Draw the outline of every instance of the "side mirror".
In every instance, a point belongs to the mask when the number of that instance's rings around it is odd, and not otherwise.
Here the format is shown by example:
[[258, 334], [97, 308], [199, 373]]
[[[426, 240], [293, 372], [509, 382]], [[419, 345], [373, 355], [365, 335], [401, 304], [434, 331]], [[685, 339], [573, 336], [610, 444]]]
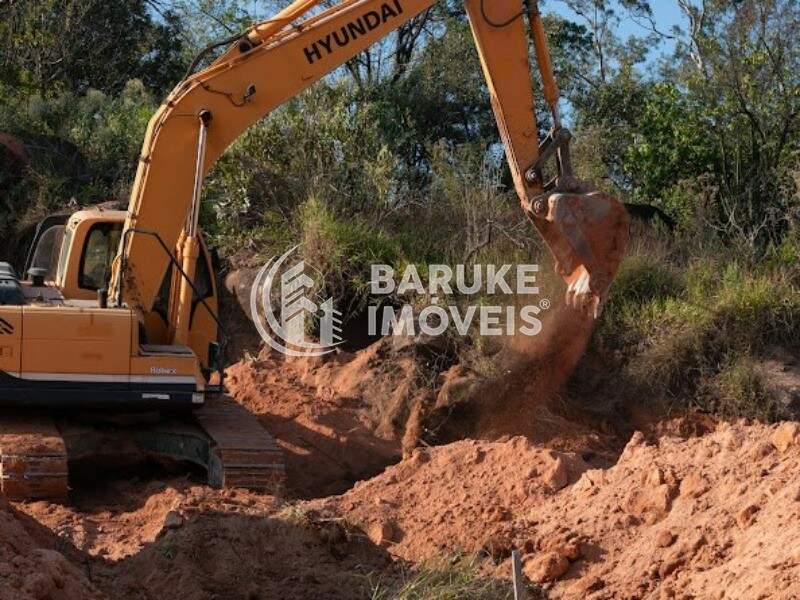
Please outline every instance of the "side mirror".
[[33, 267], [28, 270], [28, 275], [34, 287], [43, 287], [45, 284], [45, 278], [47, 274], [47, 270], [43, 268], [37, 267]]

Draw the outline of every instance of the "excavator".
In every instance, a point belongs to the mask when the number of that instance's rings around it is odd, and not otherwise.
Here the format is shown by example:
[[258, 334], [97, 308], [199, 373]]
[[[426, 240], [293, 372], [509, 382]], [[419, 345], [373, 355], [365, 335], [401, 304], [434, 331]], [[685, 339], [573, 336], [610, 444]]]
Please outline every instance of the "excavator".
[[[187, 77], [177, 85], [150, 120], [126, 211], [107, 205], [46, 218], [37, 229], [22, 280], [9, 263], [0, 263], [0, 476], [3, 494], [15, 499], [58, 498], [68, 494], [68, 466], [78, 460], [126, 444], [156, 455], [193, 461], [205, 469], [211, 486], [267, 488], [284, 478], [282, 456], [274, 440], [248, 412], [225, 396], [215, 264], [199, 228], [200, 204], [204, 177], [235, 139], [270, 112], [432, 6], [437, 0], [345, 0], [325, 9], [319, 0], [296, 0], [273, 17], [207, 49], [196, 59]], [[566, 287], [567, 305], [597, 317], [627, 245], [628, 218], [621, 203], [574, 176], [569, 153], [570, 134], [559, 118], [559, 98], [538, 0], [464, 0], [512, 179], [524, 212], [547, 245]], [[541, 78], [543, 97], [552, 112], [552, 129], [540, 140], [529, 55], [532, 48]], [[115, 415], [158, 414], [157, 419], [114, 420]], [[548, 181], [545, 168], [556, 174]]]

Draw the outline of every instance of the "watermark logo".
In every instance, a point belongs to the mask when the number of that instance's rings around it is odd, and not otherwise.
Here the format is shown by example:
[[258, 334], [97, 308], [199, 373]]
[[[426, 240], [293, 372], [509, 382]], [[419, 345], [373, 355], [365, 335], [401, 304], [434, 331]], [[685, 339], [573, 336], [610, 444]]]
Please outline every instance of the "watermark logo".
[[[296, 246], [280, 256], [271, 258], [258, 273], [251, 289], [250, 306], [252, 319], [263, 340], [274, 349], [288, 356], [321, 356], [334, 351], [341, 342], [341, 313], [334, 308], [333, 298], [323, 298], [320, 294], [312, 295], [316, 285], [314, 277], [319, 274], [301, 259], [285, 267], [289, 258], [296, 250]], [[317, 318], [319, 322], [319, 338], [316, 342], [307, 338], [307, 318]], [[279, 299], [276, 306], [272, 305], [275, 297]]]
[[[541, 297], [537, 281], [538, 265], [475, 265], [469, 268], [465, 266], [431, 265], [427, 267], [427, 286], [415, 265], [408, 265], [399, 278], [390, 265], [376, 264], [371, 266], [370, 295], [377, 303], [367, 307], [367, 328], [369, 336], [406, 335], [439, 336], [450, 330], [465, 337], [475, 332], [481, 336], [537, 336], [542, 330], [541, 313], [551, 307], [549, 299]], [[321, 356], [334, 351], [342, 342], [342, 314], [334, 308], [334, 299], [315, 292], [320, 273], [301, 259], [290, 263], [289, 258], [297, 250], [296, 246], [282, 255], [271, 259], [258, 273], [251, 290], [250, 303], [251, 315], [258, 331], [268, 346], [290, 356]], [[309, 317], [318, 321], [318, 340], [307, 339]], [[426, 302], [404, 303], [397, 309], [398, 299], [415, 297]], [[504, 296], [515, 298], [512, 302], [499, 300]], [[379, 302], [381, 296], [392, 299], [386, 303]]]
[[[369, 306], [368, 311], [368, 327], [370, 335], [416, 335], [420, 333], [431, 336], [439, 336], [452, 327], [463, 338], [476, 326], [479, 336], [536, 336], [542, 331], [542, 323], [538, 316], [550, 307], [550, 299], [542, 298], [533, 303], [522, 305], [502, 303], [490, 304], [489, 299], [505, 296], [518, 298], [536, 296], [541, 293], [536, 282], [539, 265], [474, 265], [469, 274], [466, 265], [457, 265], [454, 269], [448, 265], [428, 265], [428, 286], [423, 284], [418, 269], [413, 264], [406, 267], [398, 282], [394, 269], [387, 265], [372, 265], [370, 289], [373, 296], [396, 294], [402, 296], [410, 293], [429, 298], [428, 304], [415, 312], [411, 305], [405, 304], [398, 311], [391, 306]], [[477, 297], [481, 299], [478, 303], [450, 303], [456, 293], [462, 298]]]

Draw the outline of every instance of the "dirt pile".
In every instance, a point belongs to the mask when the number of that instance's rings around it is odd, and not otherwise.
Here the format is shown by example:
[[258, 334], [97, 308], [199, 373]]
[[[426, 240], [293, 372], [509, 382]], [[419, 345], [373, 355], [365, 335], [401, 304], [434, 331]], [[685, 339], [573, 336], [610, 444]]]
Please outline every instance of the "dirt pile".
[[241, 361], [229, 369], [226, 384], [232, 396], [259, 417], [287, 453], [290, 492], [299, 497], [323, 496], [345, 491], [356, 481], [376, 474], [401, 458], [405, 439], [415, 441], [421, 407], [431, 403], [432, 387], [427, 384], [435, 375], [426, 365], [426, 346], [413, 341], [399, 342], [392, 338], [387, 338], [355, 354], [342, 352], [323, 359], [300, 359], [288, 361], [276, 353], [264, 349], [256, 360]]
[[[650, 423], [645, 434], [623, 435], [619, 426], [605, 426], [615, 415], [562, 402], [546, 375], [564, 373], [577, 357], [577, 345], [537, 354], [548, 359], [538, 367], [526, 360], [506, 363], [505, 387], [438, 360], [447, 355], [424, 341], [386, 339], [356, 354], [338, 354], [331, 359], [288, 362], [268, 352], [230, 368], [228, 384], [236, 399], [256, 414], [287, 450], [289, 497], [317, 498], [301, 501], [238, 490], [214, 491], [168, 469], [92, 479], [76, 484], [67, 503], [0, 504], [0, 599], [97, 598], [151, 599], [369, 598], [378, 577], [388, 587], [414, 576], [425, 562], [458, 553], [479, 554], [482, 577], [508, 578], [511, 549], [523, 551], [525, 575], [550, 598], [591, 599], [644, 598], [795, 598], [800, 587], [800, 425], [719, 424], [706, 415]], [[425, 441], [468, 434], [475, 437], [429, 447]], [[580, 345], [581, 338], [563, 328], [560, 333]], [[401, 458], [411, 439], [419, 446]]]
[[511, 435], [521, 435], [559, 450], [596, 453], [612, 460], [622, 447], [613, 430], [600, 432], [595, 420], [559, 401], [558, 392], [583, 353], [591, 330], [591, 321], [554, 309], [548, 316], [541, 336], [521, 339], [502, 348], [500, 355], [491, 358], [495, 371], [481, 374], [460, 365], [444, 341], [434, 338], [387, 337], [356, 353], [341, 352], [321, 358], [288, 359], [265, 348], [256, 359], [244, 360], [228, 369], [226, 384], [233, 398], [258, 415], [286, 452], [290, 476], [289, 485], [292, 495], [307, 498], [342, 493], [357, 481], [376, 475], [418, 446], [439, 445], [467, 438], [492, 440]]
[[497, 576], [506, 576], [511, 547], [525, 551], [525, 572], [531, 579], [546, 586], [551, 598], [795, 598], [800, 585], [800, 481], [800, 426], [792, 422], [778, 427], [724, 423], [705, 436], [689, 438], [665, 437], [652, 444], [636, 433], [613, 468], [593, 469], [578, 457], [556, 453], [518, 438], [492, 443], [467, 441], [419, 452], [373, 480], [360, 484], [341, 497], [318, 501], [327, 509], [345, 515], [394, 555], [416, 561], [446, 552], [484, 550], [493, 560]]
[[78, 598], [89, 600], [103, 598], [102, 594], [90, 583], [82, 569], [66, 558], [52, 541], [48, 532], [32, 519], [25, 517], [0, 498], [0, 600], [72, 600]]
[[507, 526], [525, 517], [547, 498], [577, 479], [590, 466], [578, 457], [534, 446], [525, 438], [517, 437], [505, 442], [481, 442], [469, 440], [429, 449], [418, 449], [408, 458], [374, 479], [360, 483], [343, 496], [318, 501], [322, 509], [335, 509], [359, 525], [378, 544], [383, 544], [396, 556], [415, 561], [463, 550], [472, 553], [485, 549], [495, 555], [508, 555], [511, 549], [503, 537]]
[[[344, 528], [339, 521], [322, 519], [307, 507], [288, 503], [274, 497], [237, 490], [220, 491], [189, 484], [183, 479], [166, 483], [118, 481], [102, 490], [82, 491], [69, 506], [41, 502], [19, 505], [29, 516], [18, 515], [0, 521], [6, 547], [13, 548], [7, 564], [0, 575], [0, 599], [143, 599], [160, 598], [265, 600], [275, 598], [304, 600], [308, 598], [351, 599], [369, 597], [369, 573], [386, 571], [391, 562], [387, 553], [356, 533]], [[45, 547], [59, 548], [63, 553], [35, 547], [32, 534], [20, 525], [20, 519], [36, 523]]]

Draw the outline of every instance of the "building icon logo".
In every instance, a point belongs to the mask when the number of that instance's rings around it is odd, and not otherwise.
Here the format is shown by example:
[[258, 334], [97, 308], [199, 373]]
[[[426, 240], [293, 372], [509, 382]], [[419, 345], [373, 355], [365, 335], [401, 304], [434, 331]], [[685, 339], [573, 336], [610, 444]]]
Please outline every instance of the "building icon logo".
[[[324, 355], [334, 351], [337, 345], [341, 344], [341, 313], [334, 308], [332, 298], [322, 298], [320, 294], [312, 295], [315, 287], [314, 269], [301, 260], [286, 267], [288, 259], [297, 250], [297, 245], [281, 256], [271, 258], [258, 273], [251, 289], [250, 302], [251, 317], [262, 339], [271, 347], [286, 355], [295, 357]], [[319, 341], [308, 340], [307, 332], [310, 319], [319, 320]]]

